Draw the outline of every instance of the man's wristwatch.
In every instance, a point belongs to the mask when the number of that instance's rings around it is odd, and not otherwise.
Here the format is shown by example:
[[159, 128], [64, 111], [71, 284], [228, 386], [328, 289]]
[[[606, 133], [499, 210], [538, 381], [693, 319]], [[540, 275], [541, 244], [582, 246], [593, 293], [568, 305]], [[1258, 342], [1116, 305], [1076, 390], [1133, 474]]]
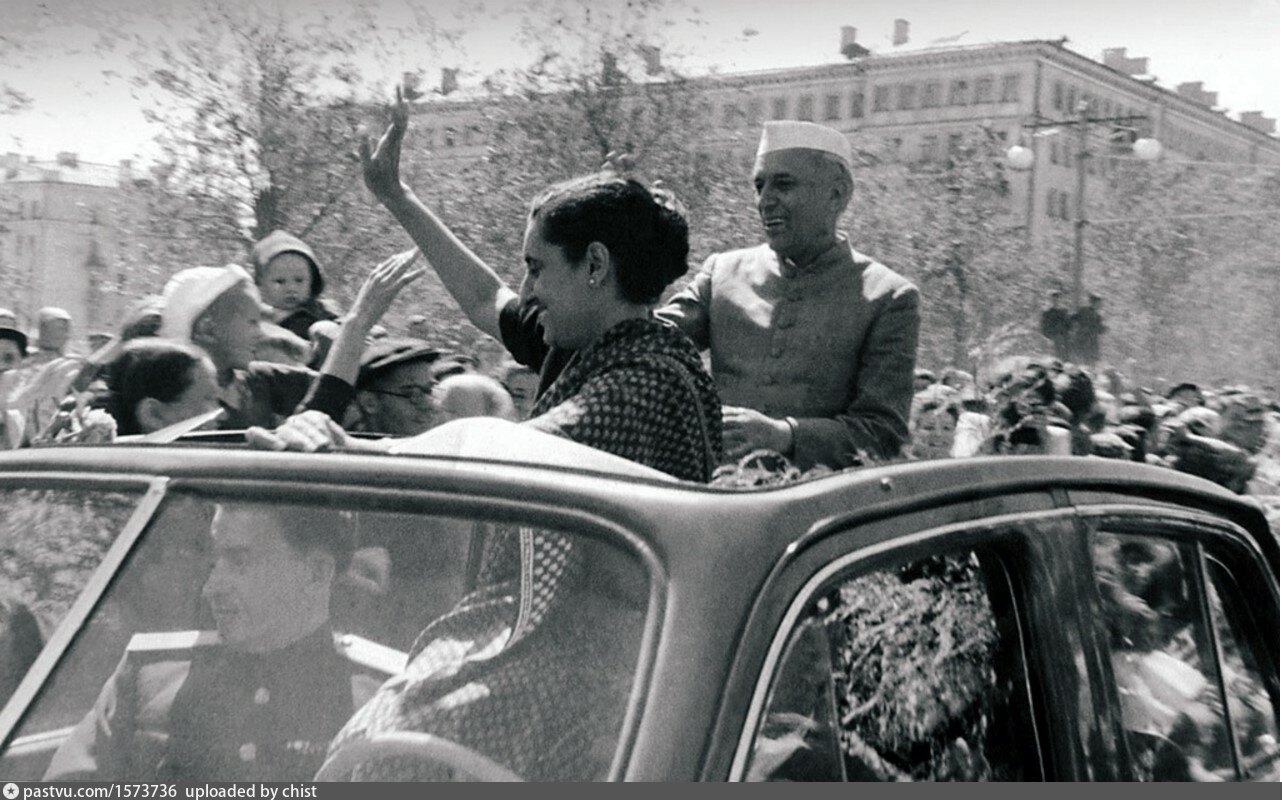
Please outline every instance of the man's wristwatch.
[[789, 442], [783, 454], [784, 455], [791, 458], [794, 454], [797, 439], [798, 423], [795, 417], [787, 416], [784, 419], [788, 426], [789, 432]]

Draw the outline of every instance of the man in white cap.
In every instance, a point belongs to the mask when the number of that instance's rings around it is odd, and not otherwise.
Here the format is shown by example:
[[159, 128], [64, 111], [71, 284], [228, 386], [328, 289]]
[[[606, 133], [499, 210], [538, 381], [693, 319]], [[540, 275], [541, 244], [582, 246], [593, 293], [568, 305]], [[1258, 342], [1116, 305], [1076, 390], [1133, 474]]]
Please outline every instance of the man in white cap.
[[691, 284], [658, 313], [679, 325], [701, 349], [710, 349], [712, 369], [723, 403], [724, 440], [727, 456], [736, 457], [761, 448], [782, 452], [804, 469], [820, 464], [839, 469], [869, 458], [892, 459], [907, 440], [919, 323], [917, 287], [891, 270], [854, 250], [838, 231], [838, 219], [852, 198], [851, 145], [841, 132], [809, 122], [777, 121], [765, 123], [753, 176], [766, 245], [711, 255]]
[[401, 289], [422, 272], [409, 271], [417, 252], [409, 251], [387, 259], [370, 273], [333, 346], [333, 366], [327, 361], [320, 376], [311, 369], [253, 360], [255, 348], [261, 339], [262, 302], [253, 279], [242, 267], [232, 264], [222, 267], [194, 267], [176, 273], [164, 287], [159, 336], [197, 345], [206, 351], [217, 369], [221, 404], [226, 411], [220, 427], [229, 430], [254, 426], [273, 427], [301, 406], [322, 411], [340, 421], [353, 393], [351, 386], [365, 337]]
[[72, 317], [65, 309], [49, 306], [40, 309], [37, 313], [38, 326], [37, 331], [37, 350], [33, 352], [29, 364], [34, 365], [47, 363], [66, 355], [66, 349], [70, 336]]
[[255, 425], [273, 425], [297, 408], [312, 384], [315, 374], [309, 370], [253, 360], [255, 348], [263, 336], [260, 326], [262, 311], [258, 291], [250, 275], [240, 266], [232, 264], [222, 267], [194, 267], [177, 272], [164, 287], [160, 337], [197, 345], [209, 355], [216, 368], [220, 392], [220, 402], [226, 413], [221, 425], [225, 429], [239, 429]]

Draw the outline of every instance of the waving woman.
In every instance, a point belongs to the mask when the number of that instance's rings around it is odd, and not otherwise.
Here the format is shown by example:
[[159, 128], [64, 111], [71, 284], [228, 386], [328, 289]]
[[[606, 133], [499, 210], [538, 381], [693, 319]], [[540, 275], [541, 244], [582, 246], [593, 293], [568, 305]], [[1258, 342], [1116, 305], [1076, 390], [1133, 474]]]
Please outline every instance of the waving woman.
[[[573, 353], [555, 381], [538, 399], [528, 426], [601, 449], [686, 480], [707, 481], [721, 454], [720, 406], [713, 383], [688, 337], [651, 314], [664, 288], [687, 271], [688, 230], [682, 209], [669, 193], [650, 189], [635, 179], [604, 171], [559, 183], [542, 191], [530, 204], [523, 246], [527, 275], [521, 290], [528, 306], [537, 309], [544, 347], [559, 353]], [[414, 195], [400, 178], [400, 153], [408, 123], [408, 107], [399, 90], [390, 125], [375, 147], [362, 142], [361, 155], [366, 185], [402, 225], [475, 325], [496, 338], [518, 296]], [[327, 446], [390, 447], [391, 443], [352, 442], [323, 415], [307, 414], [292, 419], [269, 438], [271, 447], [309, 450]]]

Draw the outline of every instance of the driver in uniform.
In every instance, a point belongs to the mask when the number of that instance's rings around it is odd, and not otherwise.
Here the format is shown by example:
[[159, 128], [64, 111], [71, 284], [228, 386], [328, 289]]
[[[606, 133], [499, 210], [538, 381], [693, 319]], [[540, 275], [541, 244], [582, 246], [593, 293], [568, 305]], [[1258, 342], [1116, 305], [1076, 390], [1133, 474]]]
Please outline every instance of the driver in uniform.
[[258, 506], [220, 506], [210, 528], [215, 561], [202, 590], [218, 630], [135, 634], [93, 707], [55, 754], [45, 780], [126, 780], [142, 782], [309, 781], [323, 762], [331, 738], [386, 677], [401, 667], [390, 650], [350, 635], [336, 636], [330, 626], [329, 611], [334, 582], [349, 566], [355, 543], [353, 527], [334, 512], [298, 508], [271, 510]]

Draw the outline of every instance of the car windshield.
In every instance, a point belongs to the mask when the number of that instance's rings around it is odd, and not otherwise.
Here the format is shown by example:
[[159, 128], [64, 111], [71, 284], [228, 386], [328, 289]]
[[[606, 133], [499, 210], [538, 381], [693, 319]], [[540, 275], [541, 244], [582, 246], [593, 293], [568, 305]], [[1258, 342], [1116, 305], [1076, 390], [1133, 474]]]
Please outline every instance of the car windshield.
[[35, 696], [13, 697], [25, 710], [0, 759], [0, 773], [13, 780], [60, 779], [130, 781], [309, 781], [325, 763], [328, 776], [389, 780], [506, 777], [561, 780], [603, 779], [609, 775], [637, 665], [649, 594], [647, 571], [637, 556], [587, 531], [532, 525], [508, 516], [396, 511], [327, 502], [312, 505], [171, 493], [133, 547], [85, 622]]

